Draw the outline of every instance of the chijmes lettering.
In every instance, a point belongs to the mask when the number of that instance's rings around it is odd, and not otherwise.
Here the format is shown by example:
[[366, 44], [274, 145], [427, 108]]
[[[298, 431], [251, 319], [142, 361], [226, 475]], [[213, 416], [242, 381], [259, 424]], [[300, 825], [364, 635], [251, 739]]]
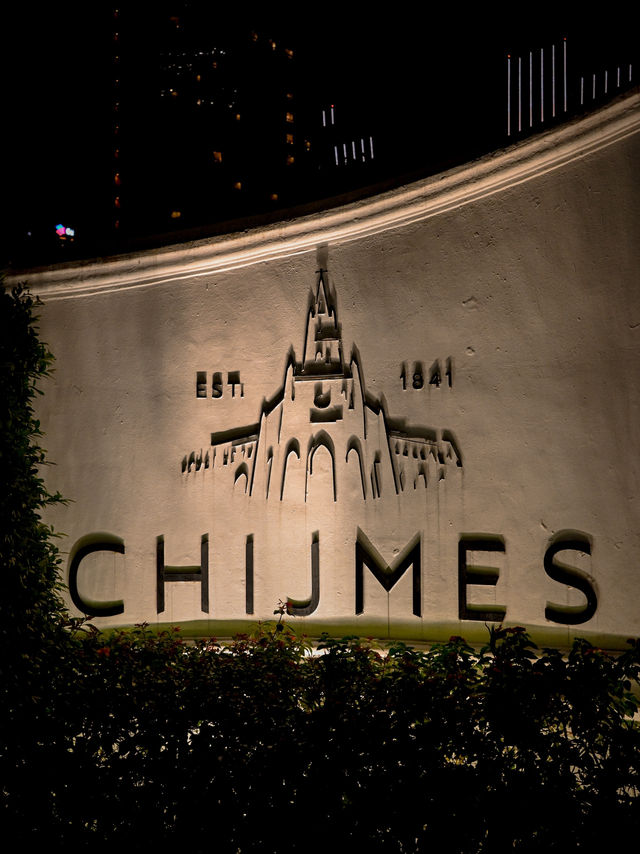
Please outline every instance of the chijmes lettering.
[[[566, 599], [566, 587], [580, 591], [584, 600], [581, 604], [570, 605], [548, 601], [543, 616], [550, 622], [567, 625], [583, 624], [596, 614], [598, 603], [595, 583], [590, 575], [572, 564], [577, 552], [590, 556], [592, 552], [592, 540], [588, 534], [575, 531], [559, 531], [547, 544], [540, 570], [559, 585], [558, 600]], [[354, 563], [352, 571], [356, 615], [364, 612], [364, 583], [378, 583], [389, 595], [402, 576], [411, 569], [413, 615], [421, 618], [423, 574], [426, 570], [421, 535], [417, 532], [389, 565], [364, 532], [357, 528], [354, 546]], [[505, 538], [494, 534], [463, 534], [459, 536], [457, 566], [452, 573], [458, 585], [458, 620], [502, 622], [507, 616], [507, 604], [480, 605], [471, 603], [469, 593], [472, 587], [494, 587], [500, 579], [500, 569], [491, 565], [492, 556], [508, 552]], [[200, 564], [196, 566], [170, 566], [165, 564], [163, 535], [157, 536], [155, 562], [156, 588], [155, 610], [158, 615], [165, 611], [165, 589], [168, 584], [195, 582], [201, 585], [201, 613], [211, 613], [210, 585], [209, 536], [205, 533], [200, 538]], [[81, 596], [78, 580], [83, 559], [89, 554], [102, 551], [125, 553], [125, 543], [118, 538], [104, 535], [84, 537], [76, 543], [70, 554], [68, 582], [71, 599], [78, 610], [92, 617], [105, 617], [124, 613], [125, 603], [121, 600], [113, 602], [97, 602]], [[321, 602], [321, 533], [317, 531], [311, 535], [309, 560], [311, 596], [306, 600], [288, 599], [288, 610], [294, 616], [307, 616], [315, 612]], [[245, 586], [245, 610], [247, 615], [254, 614], [254, 534], [249, 534], [246, 539], [244, 576]], [[564, 587], [565, 596], [559, 592]]]

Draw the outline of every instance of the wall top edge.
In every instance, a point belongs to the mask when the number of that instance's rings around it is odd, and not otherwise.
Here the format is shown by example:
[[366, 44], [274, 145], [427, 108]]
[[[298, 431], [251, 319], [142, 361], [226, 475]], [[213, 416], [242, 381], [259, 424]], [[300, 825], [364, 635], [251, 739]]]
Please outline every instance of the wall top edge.
[[636, 91], [587, 116], [449, 171], [340, 207], [226, 236], [219, 236], [106, 259], [84, 261], [7, 275], [4, 283], [10, 287], [26, 280], [32, 293], [50, 299], [67, 299], [194, 278], [315, 251], [322, 244], [338, 245], [411, 224], [477, 201], [558, 169], [640, 132], [640, 92]]

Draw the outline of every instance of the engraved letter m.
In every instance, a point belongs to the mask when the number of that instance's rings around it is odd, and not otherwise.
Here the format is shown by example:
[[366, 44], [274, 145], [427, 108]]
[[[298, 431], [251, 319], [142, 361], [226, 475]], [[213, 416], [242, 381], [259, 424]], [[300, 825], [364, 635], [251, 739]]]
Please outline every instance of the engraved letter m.
[[391, 590], [409, 566], [413, 566], [413, 614], [421, 617], [421, 557], [420, 534], [416, 534], [389, 567], [383, 559], [377, 550], [363, 532], [358, 528], [355, 550], [355, 614], [361, 614], [364, 610], [364, 565], [368, 568], [387, 593]]

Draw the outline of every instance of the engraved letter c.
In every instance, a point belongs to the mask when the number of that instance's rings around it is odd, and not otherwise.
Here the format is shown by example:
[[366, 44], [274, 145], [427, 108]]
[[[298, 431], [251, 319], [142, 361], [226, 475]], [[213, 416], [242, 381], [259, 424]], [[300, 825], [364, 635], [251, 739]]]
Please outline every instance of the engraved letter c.
[[103, 617], [116, 615], [124, 612], [124, 602], [120, 600], [108, 602], [96, 602], [83, 599], [79, 592], [77, 579], [80, 563], [88, 555], [97, 551], [109, 551], [124, 554], [125, 548], [123, 540], [112, 535], [105, 533], [81, 538], [72, 549], [69, 567], [69, 576], [68, 585], [71, 598], [76, 608], [86, 615]]

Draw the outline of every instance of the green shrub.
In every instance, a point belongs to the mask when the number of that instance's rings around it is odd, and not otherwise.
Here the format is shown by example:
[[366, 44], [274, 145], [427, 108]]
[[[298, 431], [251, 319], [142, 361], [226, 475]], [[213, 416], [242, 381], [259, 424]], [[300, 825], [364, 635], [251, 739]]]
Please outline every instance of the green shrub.
[[34, 766], [39, 769], [39, 740], [46, 740], [51, 718], [50, 668], [59, 666], [59, 651], [67, 642], [66, 617], [60, 596], [59, 560], [52, 529], [41, 520], [41, 513], [49, 505], [62, 499], [47, 491], [41, 476], [46, 454], [39, 444], [41, 433], [33, 408], [39, 380], [49, 375], [52, 356], [38, 338], [34, 313], [36, 302], [24, 289], [16, 288], [11, 292], [0, 289], [0, 568], [2, 588], [0, 599], [0, 688], [2, 699], [0, 714], [0, 774], [6, 815], [11, 815], [15, 824], [29, 825], [35, 804], [33, 794], [39, 780], [32, 781]]
[[638, 829], [640, 743], [632, 681], [637, 680], [640, 650], [636, 643], [618, 658], [578, 641], [567, 657], [554, 650], [536, 651], [523, 629], [495, 629], [490, 646], [476, 653], [459, 637], [424, 651], [398, 645], [385, 652], [357, 639], [323, 640], [314, 653], [291, 630], [265, 626], [224, 646], [211, 641], [185, 643], [177, 631], [156, 634], [146, 625], [105, 635], [85, 625], [71, 631], [66, 664], [53, 667], [53, 721], [31, 762], [30, 773], [47, 782], [29, 828], [47, 839], [83, 847], [131, 846], [139, 838], [162, 848], [189, 840], [192, 851], [209, 851], [213, 839], [221, 851], [321, 850], [330, 845], [386, 852], [437, 850], [464, 852], [584, 850]]

